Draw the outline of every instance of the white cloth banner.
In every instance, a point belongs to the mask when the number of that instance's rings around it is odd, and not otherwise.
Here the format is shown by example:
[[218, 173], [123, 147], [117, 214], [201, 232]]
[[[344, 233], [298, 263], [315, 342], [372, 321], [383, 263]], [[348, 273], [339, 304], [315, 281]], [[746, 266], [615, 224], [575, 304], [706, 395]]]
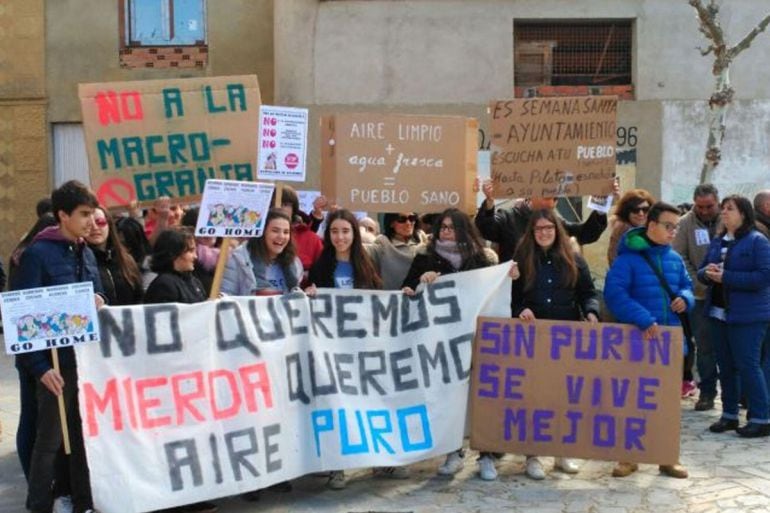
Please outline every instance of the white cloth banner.
[[396, 292], [321, 289], [313, 300], [300, 293], [285, 296], [229, 298], [192, 305], [169, 304], [100, 309], [101, 343], [77, 347], [81, 413], [95, 506], [104, 513], [142, 512], [245, 492], [317, 471], [376, 466], [403, 465], [450, 452], [461, 446], [465, 423], [472, 344], [477, 316], [510, 316], [510, 264], [444, 276], [412, 298]]

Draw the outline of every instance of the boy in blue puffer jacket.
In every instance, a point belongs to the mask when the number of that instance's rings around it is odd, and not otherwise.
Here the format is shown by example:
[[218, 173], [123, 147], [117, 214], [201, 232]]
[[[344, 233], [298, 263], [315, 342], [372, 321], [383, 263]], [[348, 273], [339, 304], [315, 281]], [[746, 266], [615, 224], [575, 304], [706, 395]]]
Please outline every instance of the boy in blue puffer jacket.
[[[632, 229], [625, 233], [619, 244], [618, 256], [606, 275], [604, 294], [605, 302], [618, 322], [633, 324], [645, 332], [646, 338], [655, 338], [659, 335], [658, 326], [680, 326], [678, 314], [685, 312], [694, 306], [692, 284], [682, 258], [670, 247], [676, 233], [680, 211], [672, 205], [659, 201], [650, 208], [646, 226]], [[660, 465], [660, 471], [672, 477], [686, 478], [688, 474], [682, 465]], [[620, 461], [613, 471], [614, 477], [624, 477], [637, 470], [638, 465]], [[676, 297], [673, 301], [662, 286], [658, 277], [648, 263], [645, 253], [660, 271]]]

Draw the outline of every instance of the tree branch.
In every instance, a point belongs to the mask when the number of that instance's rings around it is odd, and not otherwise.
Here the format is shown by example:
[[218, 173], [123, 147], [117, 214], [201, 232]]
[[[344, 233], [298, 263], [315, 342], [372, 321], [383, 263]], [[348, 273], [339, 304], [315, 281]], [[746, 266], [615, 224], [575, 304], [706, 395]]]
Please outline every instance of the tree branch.
[[703, 47], [697, 47], [697, 49], [701, 54], [702, 56], [706, 56], [711, 53], [715, 51], [714, 45], [710, 45], [710, 46], [704, 49]]
[[737, 44], [729, 50], [729, 56], [731, 59], [735, 57], [751, 45], [756, 36], [764, 31], [770, 23], [770, 14], [768, 14], [758, 25]]
[[717, 19], [718, 9], [718, 5], [712, 1], [708, 6], [704, 6], [701, 0], [688, 0], [688, 3], [696, 10], [700, 24], [700, 30], [706, 38], [712, 40], [715, 53], [717, 48], [726, 46], [722, 29]]

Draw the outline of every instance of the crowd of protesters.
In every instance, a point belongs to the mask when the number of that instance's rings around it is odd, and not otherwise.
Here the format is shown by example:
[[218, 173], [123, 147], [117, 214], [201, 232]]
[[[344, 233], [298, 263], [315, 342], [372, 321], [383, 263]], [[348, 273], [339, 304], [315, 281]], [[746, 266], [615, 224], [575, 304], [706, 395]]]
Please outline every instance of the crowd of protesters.
[[[681, 397], [699, 395], [695, 410], [714, 410], [718, 388], [722, 398], [722, 417], [708, 428], [716, 434], [734, 430], [741, 437], [770, 436], [770, 241], [770, 191], [761, 191], [753, 201], [735, 194], [720, 200], [717, 188], [706, 183], [695, 188], [689, 212], [657, 200], [644, 189], [615, 190], [616, 204], [612, 215], [592, 210], [583, 223], [565, 221], [557, 212], [554, 199], [523, 199], [504, 209], [497, 206], [490, 180], [480, 185], [485, 198], [474, 219], [454, 208], [422, 217], [411, 211], [384, 214], [381, 225], [375, 218], [359, 218], [319, 196], [309, 214], [300, 211], [297, 193], [285, 186], [277, 207], [269, 210], [261, 237], [235, 242], [225, 265], [220, 294], [241, 296], [304, 293], [314, 297], [318, 288], [398, 290], [412, 296], [441, 276], [511, 261], [511, 316], [522, 320], [551, 319], [598, 323], [601, 319], [633, 324], [648, 337], [657, 337], [659, 326], [682, 326], [685, 336]], [[97, 306], [151, 303], [198, 303], [210, 298], [214, 271], [223, 240], [192, 235], [198, 211], [162, 199], [144, 213], [137, 209], [114, 217], [82, 183], [66, 182], [38, 205], [38, 219], [13, 252], [8, 263], [8, 289], [13, 290], [86, 281], [93, 282]], [[32, 512], [71, 511], [85, 513], [93, 511], [77, 401], [77, 371], [72, 348], [61, 349], [61, 371], [54, 370], [48, 351], [20, 354], [16, 359], [20, 385], [21, 411], [17, 437], [18, 456], [29, 486], [27, 506]], [[581, 246], [597, 241], [609, 224], [610, 230], [603, 309]], [[62, 454], [57, 404], [58, 395], [64, 396], [73, 451], [69, 456]], [[465, 452], [460, 448], [448, 454], [437, 473], [451, 476], [463, 467]], [[496, 480], [495, 461], [502, 455], [483, 452], [478, 460], [480, 478]], [[527, 455], [524, 473], [534, 480], [547, 477], [539, 455]], [[664, 475], [685, 479], [688, 471], [679, 463], [659, 466]], [[557, 457], [553, 468], [569, 473], [579, 472], [578, 461]], [[408, 478], [409, 467], [389, 467], [375, 470], [388, 477]], [[612, 475], [623, 478], [638, 469], [636, 463], [618, 462]], [[346, 476], [342, 470], [329, 473], [328, 487], [345, 488]], [[195, 503], [174, 511], [217, 511], [213, 503]], [[748, 405], [745, 424], [740, 425], [740, 403]], [[0, 286], [7, 278], [0, 266]], [[245, 494], [247, 501], [259, 496]]]

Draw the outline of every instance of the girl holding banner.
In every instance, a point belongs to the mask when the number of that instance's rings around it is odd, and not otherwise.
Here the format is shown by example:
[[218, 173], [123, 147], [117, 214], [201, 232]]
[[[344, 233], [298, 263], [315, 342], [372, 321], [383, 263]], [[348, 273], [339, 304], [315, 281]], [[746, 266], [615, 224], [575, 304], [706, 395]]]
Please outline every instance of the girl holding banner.
[[238, 296], [282, 294], [297, 289], [302, 278], [303, 272], [302, 263], [296, 255], [295, 247], [291, 237], [291, 219], [287, 213], [280, 209], [274, 208], [269, 211], [262, 236], [253, 238], [233, 251], [227, 262], [222, 280], [221, 291], [226, 294]]
[[[544, 319], [598, 322], [599, 300], [587, 263], [574, 249], [564, 228], [552, 209], [534, 211], [514, 255], [522, 277], [514, 281], [512, 289], [512, 316], [525, 320]], [[533, 479], [540, 480], [546, 478], [542, 463], [537, 456], [527, 455], [526, 474]], [[556, 458], [554, 466], [567, 473], [577, 473], [579, 469], [576, 460], [565, 458]]]
[[[309, 277], [310, 284], [304, 291], [310, 296], [316, 296], [317, 287], [345, 289], [382, 289], [382, 281], [376, 272], [373, 262], [364, 249], [361, 238], [361, 232], [355, 217], [348, 209], [339, 209], [329, 214], [327, 219], [322, 253], [310, 270]], [[346, 485], [344, 470], [331, 471], [327, 487], [336, 490], [344, 489]]]
[[[416, 255], [402, 285], [404, 293], [411, 296], [415, 294], [415, 290], [420, 283], [430, 284], [440, 275], [481, 268], [496, 264], [498, 260], [495, 252], [486, 248], [478, 230], [468, 215], [455, 208], [450, 208], [441, 213], [438, 221], [433, 224], [431, 240], [425, 248]], [[454, 475], [463, 467], [464, 449], [459, 449], [448, 454], [444, 463], [437, 469], [439, 475]], [[491, 454], [482, 453], [479, 462], [482, 479], [494, 479], [496, 475]]]

